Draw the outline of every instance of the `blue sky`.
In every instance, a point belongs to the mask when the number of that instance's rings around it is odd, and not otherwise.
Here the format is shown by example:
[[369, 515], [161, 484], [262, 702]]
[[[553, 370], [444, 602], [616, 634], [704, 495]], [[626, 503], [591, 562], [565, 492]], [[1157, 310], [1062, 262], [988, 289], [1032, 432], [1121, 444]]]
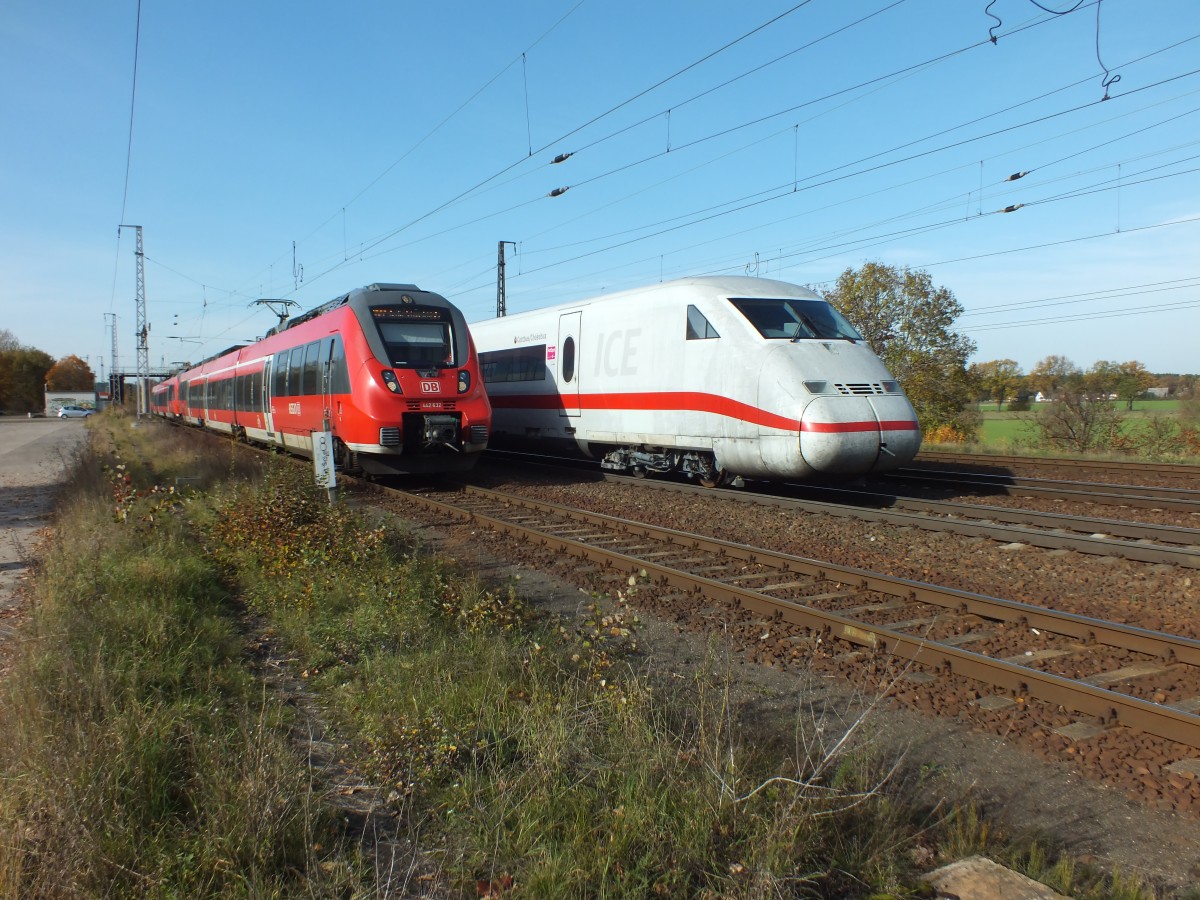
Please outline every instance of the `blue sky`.
[[[818, 287], [870, 259], [927, 270], [966, 307], [957, 327], [979, 344], [975, 360], [1013, 358], [1027, 370], [1048, 354], [1063, 354], [1085, 368], [1100, 359], [1141, 361], [1153, 371], [1200, 373], [1200, 4], [1193, 0], [1101, 0], [1059, 16], [1017, 0], [980, 0], [820, 0], [747, 3], [601, 0], [514, 3], [284, 2], [179, 4], [144, 0], [107, 2], [9, 0], [0, 11], [0, 327], [56, 357], [74, 353], [111, 368], [108, 322], [115, 313], [121, 369], [133, 370], [136, 358], [134, 234], [119, 223], [143, 225], [150, 365], [200, 358], [263, 333], [276, 320], [257, 298], [289, 298], [303, 309], [370, 282], [410, 282], [450, 297], [473, 322], [494, 315], [497, 242], [506, 241], [509, 314], [685, 275], [756, 274]], [[1066, 11], [1074, 2], [1041, 0], [1043, 6]]]

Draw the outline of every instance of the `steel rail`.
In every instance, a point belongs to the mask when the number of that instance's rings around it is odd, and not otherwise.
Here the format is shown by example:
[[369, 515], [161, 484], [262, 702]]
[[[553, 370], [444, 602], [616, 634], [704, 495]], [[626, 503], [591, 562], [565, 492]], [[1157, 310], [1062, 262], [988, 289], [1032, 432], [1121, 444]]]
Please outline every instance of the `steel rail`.
[[[658, 583], [730, 603], [768, 619], [787, 622], [945, 671], [964, 675], [1016, 694], [1042, 700], [1094, 717], [1104, 725], [1121, 724], [1200, 749], [1200, 716], [1109, 690], [863, 622], [679, 569], [502, 518], [495, 514], [409, 492], [384, 489], [437, 511], [472, 520], [504, 533], [601, 564], [637, 573], [644, 569]], [[491, 503], [545, 515], [553, 515], [636, 536], [669, 541], [687, 550], [703, 551], [810, 575], [815, 578], [972, 613], [981, 617], [1019, 623], [1077, 639], [1134, 650], [1171, 662], [1200, 665], [1200, 641], [1019, 603], [936, 586], [679, 531], [657, 528], [600, 514], [466, 486], [466, 495]]]

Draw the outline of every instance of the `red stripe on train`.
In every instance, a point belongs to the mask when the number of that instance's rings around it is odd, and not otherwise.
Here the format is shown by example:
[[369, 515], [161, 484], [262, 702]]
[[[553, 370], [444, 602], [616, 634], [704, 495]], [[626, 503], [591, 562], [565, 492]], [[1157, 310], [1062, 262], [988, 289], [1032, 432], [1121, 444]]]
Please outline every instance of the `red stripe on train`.
[[638, 411], [694, 411], [721, 415], [766, 427], [814, 433], [847, 433], [879, 430], [881, 424], [884, 431], [916, 431], [919, 427], [916, 421], [906, 420], [827, 423], [810, 423], [779, 415], [728, 398], [701, 392], [647, 392], [643, 393], [560, 395], [556, 394], [521, 395], [490, 395], [493, 408], [503, 409], [571, 410], [576, 411], [602, 409]]

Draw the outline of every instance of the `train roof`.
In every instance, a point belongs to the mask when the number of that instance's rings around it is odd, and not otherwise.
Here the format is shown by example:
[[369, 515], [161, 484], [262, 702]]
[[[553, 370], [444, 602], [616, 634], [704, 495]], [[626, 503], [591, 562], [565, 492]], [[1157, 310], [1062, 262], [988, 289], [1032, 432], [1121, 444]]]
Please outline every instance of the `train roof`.
[[[511, 314], [505, 318], [516, 318], [521, 316], [576, 308], [597, 303], [610, 303], [634, 297], [643, 297], [664, 292], [671, 292], [690, 286], [703, 289], [707, 292], [730, 297], [781, 297], [809, 299], [820, 296], [808, 288], [784, 281], [748, 276], [721, 275], [717, 276], [693, 276], [647, 285], [610, 294], [604, 294]], [[489, 319], [472, 323], [473, 327], [496, 320]]]
[[428, 298], [432, 298], [450, 304], [437, 294], [423, 290], [415, 284], [403, 283], [381, 283], [377, 282], [339, 296], [287, 321], [279, 327], [271, 329], [265, 337], [269, 337], [277, 333], [297, 326], [354, 301], [364, 297], [370, 302], [377, 299], [366, 295], [382, 292], [395, 292], [421, 294]]

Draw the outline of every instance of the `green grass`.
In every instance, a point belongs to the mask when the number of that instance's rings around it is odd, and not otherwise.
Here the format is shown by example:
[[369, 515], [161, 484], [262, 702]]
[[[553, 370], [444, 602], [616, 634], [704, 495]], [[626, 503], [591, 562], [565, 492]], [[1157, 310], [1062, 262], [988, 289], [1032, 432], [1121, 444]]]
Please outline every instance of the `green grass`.
[[[368, 519], [311, 487], [308, 467], [277, 459], [264, 467], [244, 464], [222, 443], [214, 456], [200, 457], [181, 431], [108, 417], [93, 427], [97, 454], [82, 465], [39, 587], [37, 611], [0, 698], [0, 896], [374, 896], [395, 886], [372, 870], [370, 849], [325, 799], [330, 785], [308, 767], [295, 710], [250, 665], [249, 642], [266, 634], [310, 693], [349, 772], [380, 790], [399, 841], [436, 851], [437, 884], [460, 896], [567, 897], [905, 897], [917, 895], [919, 870], [969, 851], [1003, 856], [1083, 897], [1152, 897], [1141, 888], [1080, 871], [1041, 850], [1006, 846], [973, 808], [932, 814], [909, 778], [893, 777], [893, 760], [877, 758], [802, 720], [778, 743], [738, 726], [733, 680], [710, 658], [668, 690], [627, 663], [639, 626], [628, 601], [639, 589], [635, 579], [614, 596], [594, 596], [585, 619], [560, 622], [537, 615], [512, 591], [487, 589], [446, 561], [427, 558], [403, 530]], [[205, 489], [183, 496], [170, 489], [181, 475]]]
[[[90, 461], [76, 479], [37, 589], [37, 602], [12, 672], [0, 686], [0, 823], [0, 896], [273, 896], [337, 888], [311, 850], [313, 834], [326, 833], [335, 845], [337, 830], [317, 812], [309, 781], [288, 740], [289, 711], [279, 698], [266, 694], [244, 665], [238, 617], [222, 579], [186, 526], [186, 501], [169, 491], [132, 501], [121, 464], [111, 457], [107, 474]], [[135, 517], [113, 521], [121, 508]]]

